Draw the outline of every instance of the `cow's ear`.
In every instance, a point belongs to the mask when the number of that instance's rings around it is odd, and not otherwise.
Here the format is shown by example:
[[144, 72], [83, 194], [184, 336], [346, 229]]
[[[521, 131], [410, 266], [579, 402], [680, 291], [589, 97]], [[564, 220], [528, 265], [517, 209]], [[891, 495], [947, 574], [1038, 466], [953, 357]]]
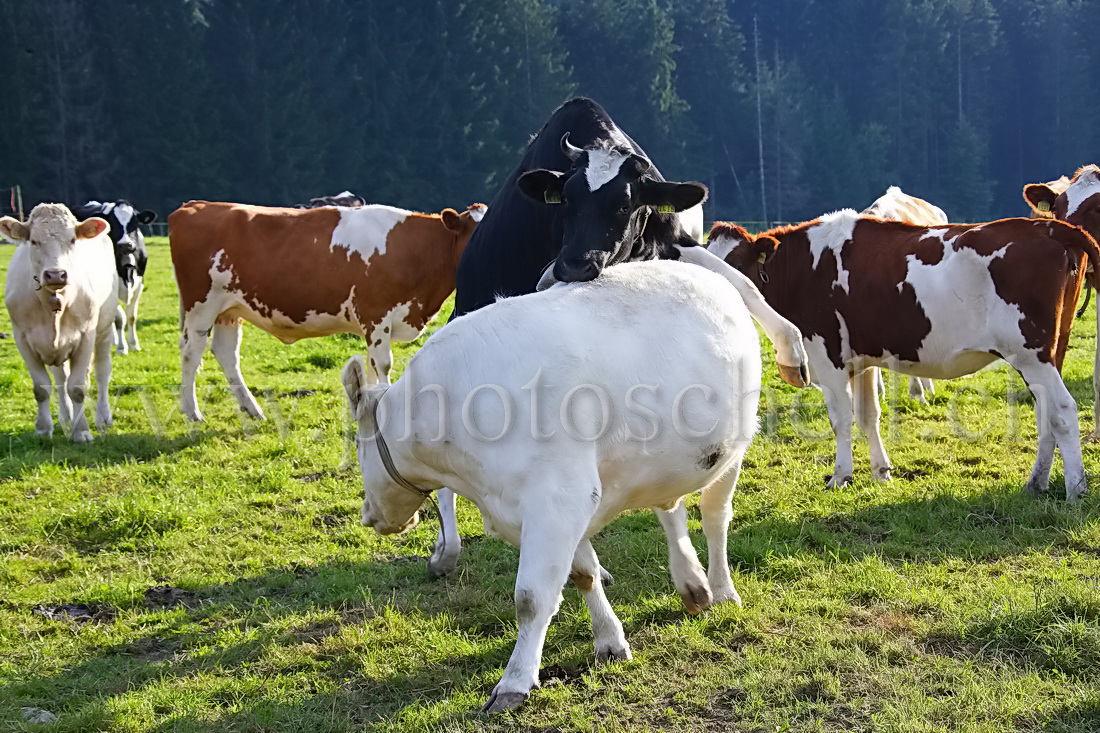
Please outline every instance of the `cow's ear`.
[[705, 201], [709, 192], [705, 185], [696, 182], [676, 183], [656, 181], [645, 181], [639, 184], [641, 200], [643, 204], [653, 207], [660, 213], [674, 213], [689, 209]]
[[774, 237], [766, 235], [759, 235], [753, 243], [758, 261], [762, 264], [774, 254], [779, 245], [779, 241]]
[[29, 238], [29, 229], [26, 225], [11, 217], [4, 217], [0, 219], [0, 234], [10, 240], [18, 242], [27, 241]]
[[560, 172], [543, 169], [536, 169], [524, 173], [518, 180], [518, 185], [521, 192], [529, 198], [540, 203], [553, 204], [562, 204], [562, 196], [566, 175]]
[[462, 228], [462, 221], [459, 214], [453, 208], [447, 208], [441, 211], [441, 219], [445, 228], [453, 232], [460, 232]]
[[98, 236], [109, 229], [109, 225], [104, 219], [97, 217], [92, 217], [77, 225], [75, 232], [78, 239], [90, 239]]
[[150, 210], [144, 210], [137, 215], [137, 222], [141, 225], [147, 225], [155, 221], [156, 215], [154, 211]]
[[1023, 190], [1023, 196], [1025, 200], [1031, 208], [1042, 216], [1048, 217], [1053, 216], [1051, 212], [1058, 194], [1046, 184], [1040, 183], [1026, 184]]
[[354, 355], [347, 361], [341, 373], [341, 380], [349, 400], [352, 417], [358, 422], [360, 418], [360, 413], [366, 394], [366, 390], [369, 384], [364, 364], [364, 359], [362, 355]]

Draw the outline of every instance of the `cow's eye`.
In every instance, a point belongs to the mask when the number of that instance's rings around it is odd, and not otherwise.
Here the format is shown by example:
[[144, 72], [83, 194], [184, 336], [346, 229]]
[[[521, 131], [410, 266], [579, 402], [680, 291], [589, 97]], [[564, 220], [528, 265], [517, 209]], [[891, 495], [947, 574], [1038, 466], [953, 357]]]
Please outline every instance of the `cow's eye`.
[[625, 204], [619, 208], [618, 213], [623, 214], [629, 214], [632, 210], [630, 204]]

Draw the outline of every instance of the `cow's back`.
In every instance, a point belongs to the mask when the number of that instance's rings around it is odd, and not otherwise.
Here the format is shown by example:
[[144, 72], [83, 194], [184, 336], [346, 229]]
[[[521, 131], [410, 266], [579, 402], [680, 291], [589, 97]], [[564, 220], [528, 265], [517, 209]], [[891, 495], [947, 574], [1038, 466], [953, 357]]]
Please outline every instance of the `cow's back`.
[[[501, 301], [447, 324], [415, 355], [394, 390], [419, 390], [427, 384], [441, 384], [449, 400], [448, 425], [453, 438], [471, 443], [468, 450], [481, 462], [477, 480], [487, 482], [488, 492], [522, 476], [547, 455], [582, 461], [594, 455], [605, 485], [623, 493], [606, 505], [610, 516], [642, 499], [665, 491], [686, 493], [702, 485], [717, 461], [706, 462], [703, 455], [731, 455], [734, 443], [750, 440], [756, 428], [755, 401], [760, 385], [759, 341], [744, 304], [726, 280], [697, 266], [670, 262], [625, 263], [608, 269], [596, 283], [560, 285], [542, 292]], [[416, 433], [430, 435], [437, 433], [438, 412], [418, 401]], [[465, 495], [479, 490], [472, 485], [455, 488]], [[604, 402], [611, 415], [605, 426]]]

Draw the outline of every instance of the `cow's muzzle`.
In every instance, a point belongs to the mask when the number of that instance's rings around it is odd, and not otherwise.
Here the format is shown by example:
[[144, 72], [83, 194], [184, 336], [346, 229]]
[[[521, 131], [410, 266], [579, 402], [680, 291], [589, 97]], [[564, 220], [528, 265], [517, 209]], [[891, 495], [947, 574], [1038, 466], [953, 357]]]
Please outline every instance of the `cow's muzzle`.
[[559, 260], [553, 269], [554, 278], [560, 282], [586, 282], [596, 279], [602, 271], [602, 264], [588, 258], [581, 260], [568, 262]]
[[67, 284], [67, 272], [62, 269], [48, 269], [43, 271], [41, 279], [41, 285], [45, 288], [55, 292], [64, 288]]

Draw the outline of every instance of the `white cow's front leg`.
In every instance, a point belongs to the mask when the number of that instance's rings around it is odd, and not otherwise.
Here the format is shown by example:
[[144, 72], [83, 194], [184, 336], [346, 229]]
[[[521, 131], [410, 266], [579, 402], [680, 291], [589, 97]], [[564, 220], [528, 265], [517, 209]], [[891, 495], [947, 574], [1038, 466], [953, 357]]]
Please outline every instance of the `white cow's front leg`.
[[121, 303], [120, 297], [120, 303], [116, 309], [113, 325], [113, 338], [115, 347], [118, 354], [125, 354], [129, 351], [125, 337], [125, 319], [126, 321], [125, 311]]
[[245, 383], [240, 370], [240, 361], [241, 325], [240, 321], [235, 320], [230, 323], [216, 322], [213, 327], [211, 342], [211, 349], [223, 372], [241, 410], [254, 419], [264, 419], [264, 413]]
[[879, 369], [872, 368], [856, 374], [851, 378], [850, 383], [853, 394], [856, 420], [868, 440], [872, 473], [874, 480], [886, 481], [891, 479], [891, 469], [879, 429], [881, 410], [876, 387]]
[[713, 601], [712, 591], [707, 576], [702, 567], [688, 533], [686, 506], [681, 502], [671, 510], [653, 509], [665, 531], [669, 554], [669, 567], [673, 583], [689, 613], [697, 614], [709, 607]]
[[631, 659], [632, 655], [620, 621], [615, 614], [605, 595], [601, 578], [603, 571], [589, 540], [584, 539], [579, 544], [573, 560], [572, 570], [569, 576], [575, 587], [582, 593], [589, 610], [593, 628], [596, 662]]
[[739, 457], [732, 468], [724, 475], [703, 490], [701, 494], [699, 505], [703, 530], [707, 540], [708, 550], [708, 565], [707, 576], [714, 604], [729, 602], [741, 605], [741, 598], [733, 584], [729, 566], [728, 549], [728, 528], [733, 515], [732, 500], [741, 467], [741, 461]]
[[111, 331], [105, 331], [99, 337], [95, 346], [94, 360], [97, 396], [95, 420], [97, 427], [101, 432], [113, 425], [113, 418], [109, 403], [109, 388], [112, 372], [111, 347], [113, 341]]
[[852, 480], [853, 470], [852, 444], [853, 403], [848, 376], [844, 369], [831, 368], [819, 370], [815, 369], [815, 375], [823, 392], [830, 421], [835, 437], [836, 449], [834, 471], [827, 481], [827, 488], [833, 488], [845, 485]]
[[67, 391], [72, 403], [73, 415], [71, 439], [74, 443], [87, 443], [94, 440], [86, 417], [84, 404], [89, 384], [89, 376], [95, 345], [90, 338], [85, 338], [71, 358], [72, 370], [67, 386]]
[[64, 363], [59, 366], [50, 367], [50, 371], [53, 375], [55, 386], [55, 390], [58, 397], [58, 416], [60, 424], [65, 428], [71, 427], [72, 415], [72, 405], [68, 395], [67, 386], [69, 375], [69, 370], [68, 363]]
[[520, 547], [520, 558], [515, 591], [515, 599], [518, 628], [517, 641], [503, 676], [483, 708], [487, 712], [495, 712], [520, 706], [538, 684], [538, 674], [545, 637], [550, 621], [559, 608], [562, 589], [569, 575], [576, 552], [586, 530], [594, 508], [588, 497], [589, 487], [572, 502], [567, 492], [577, 487], [576, 479], [563, 482], [545, 480], [530, 484], [523, 492], [525, 504]]
[[432, 556], [428, 559], [427, 572], [430, 577], [440, 578], [451, 573], [455, 569], [462, 545], [457, 523], [456, 506], [456, 496], [453, 491], [444, 488], [435, 492], [440, 515], [440, 529]]
[[[1090, 437], [1095, 440], [1100, 440], [1100, 301], [1098, 301], [1098, 305], [1096, 313], [1096, 331], [1097, 339], [1094, 360], [1093, 388], [1094, 394], [1094, 401], [1093, 414], [1094, 426]], [[1100, 291], [1098, 291], [1098, 297], [1100, 297]]]
[[36, 403], [37, 411], [35, 426], [35, 434], [47, 437], [52, 436], [53, 428], [53, 421], [50, 407], [51, 381], [49, 372], [21, 332], [16, 331], [16, 345], [22, 356], [30, 374], [33, 386], [33, 392]]
[[138, 314], [138, 305], [144, 286], [143, 281], [143, 277], [137, 276], [134, 290], [128, 303], [126, 309], [126, 318], [127, 338], [129, 345], [129, 349], [135, 351], [140, 351], [141, 348], [136, 329]]
[[681, 260], [701, 266], [724, 277], [735, 287], [743, 299], [750, 314], [762, 328], [774, 347], [781, 377], [788, 383], [797, 386], [809, 385], [809, 365], [800, 330], [772, 308], [749, 278], [703, 247], [687, 247], [677, 246]]

